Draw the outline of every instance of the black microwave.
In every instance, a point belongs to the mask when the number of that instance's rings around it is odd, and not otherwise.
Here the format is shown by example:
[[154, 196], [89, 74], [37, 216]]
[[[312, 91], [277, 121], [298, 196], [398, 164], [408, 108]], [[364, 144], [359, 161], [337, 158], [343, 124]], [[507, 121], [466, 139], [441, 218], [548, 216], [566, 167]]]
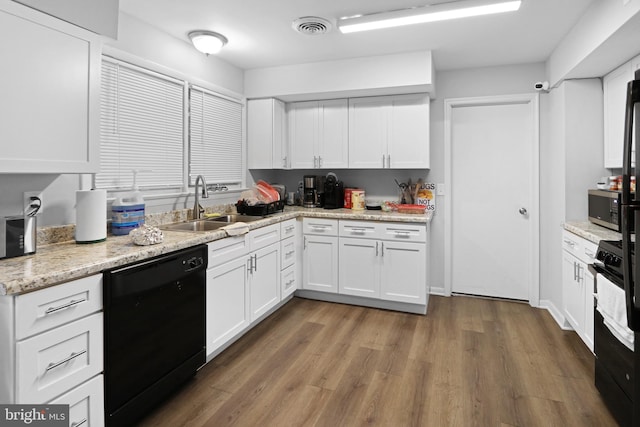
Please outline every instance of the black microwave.
[[[621, 230], [621, 191], [590, 189], [588, 192], [588, 218], [590, 222], [620, 232]], [[633, 232], [634, 228], [632, 221], [631, 229]]]

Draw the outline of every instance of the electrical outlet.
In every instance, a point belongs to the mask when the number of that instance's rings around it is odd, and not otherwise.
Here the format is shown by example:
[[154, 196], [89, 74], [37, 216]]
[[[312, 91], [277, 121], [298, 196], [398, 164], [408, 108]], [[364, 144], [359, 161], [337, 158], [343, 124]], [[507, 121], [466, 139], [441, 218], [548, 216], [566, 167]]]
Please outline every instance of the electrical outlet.
[[23, 193], [23, 211], [25, 215], [29, 214], [37, 209], [36, 215], [41, 215], [43, 207], [42, 191], [31, 191]]

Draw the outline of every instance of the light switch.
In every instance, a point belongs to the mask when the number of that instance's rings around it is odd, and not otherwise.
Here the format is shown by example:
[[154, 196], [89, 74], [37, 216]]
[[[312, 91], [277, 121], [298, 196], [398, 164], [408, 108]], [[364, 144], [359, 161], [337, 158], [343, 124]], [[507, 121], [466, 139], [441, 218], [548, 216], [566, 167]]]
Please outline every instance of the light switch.
[[437, 183], [436, 191], [438, 196], [442, 196], [445, 195], [445, 187], [444, 183]]

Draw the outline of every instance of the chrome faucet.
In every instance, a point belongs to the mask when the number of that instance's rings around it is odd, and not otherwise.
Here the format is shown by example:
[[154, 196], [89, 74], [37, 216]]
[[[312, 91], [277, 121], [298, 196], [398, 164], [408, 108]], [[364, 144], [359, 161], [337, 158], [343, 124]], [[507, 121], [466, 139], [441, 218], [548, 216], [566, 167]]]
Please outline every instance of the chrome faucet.
[[195, 182], [195, 201], [193, 211], [193, 215], [194, 219], [201, 219], [202, 214], [204, 213], [205, 209], [200, 206], [199, 201], [198, 183], [202, 180], [202, 198], [208, 198], [208, 194], [207, 185], [205, 179], [202, 175], [198, 175]]

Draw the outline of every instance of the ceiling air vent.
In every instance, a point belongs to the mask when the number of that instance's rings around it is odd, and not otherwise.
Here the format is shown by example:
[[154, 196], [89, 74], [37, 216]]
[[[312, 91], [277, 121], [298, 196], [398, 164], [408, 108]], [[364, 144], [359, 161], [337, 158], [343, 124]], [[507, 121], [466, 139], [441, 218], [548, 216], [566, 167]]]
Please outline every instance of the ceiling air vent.
[[331, 30], [332, 26], [331, 22], [323, 18], [317, 17], [302, 17], [293, 21], [292, 28], [296, 31], [302, 34], [309, 35], [318, 35], [326, 33]]

